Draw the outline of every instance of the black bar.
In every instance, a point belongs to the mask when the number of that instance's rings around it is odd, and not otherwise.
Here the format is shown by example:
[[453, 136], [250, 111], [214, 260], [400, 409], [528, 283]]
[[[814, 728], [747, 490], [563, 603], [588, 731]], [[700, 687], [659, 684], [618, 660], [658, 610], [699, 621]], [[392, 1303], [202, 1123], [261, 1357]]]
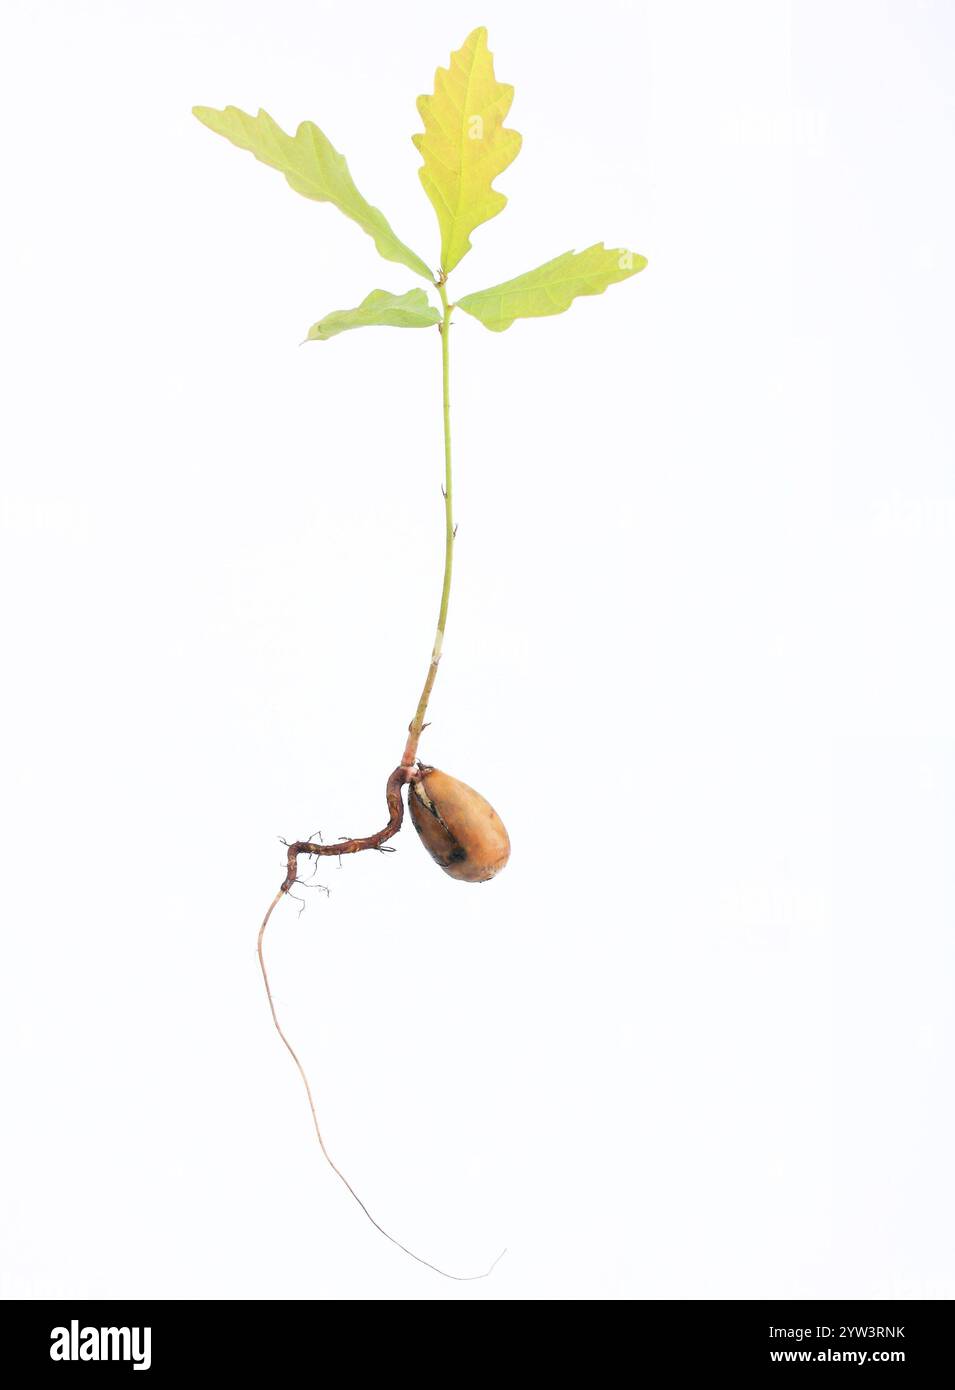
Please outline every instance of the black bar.
[[[765, 1381], [780, 1375], [862, 1376], [860, 1384], [892, 1384], [900, 1374], [951, 1378], [952, 1302], [818, 1300], [813, 1302], [609, 1301], [603, 1313], [590, 1306], [583, 1318], [565, 1309], [552, 1327], [548, 1307], [519, 1300], [521, 1310], [505, 1341], [493, 1337], [495, 1315], [488, 1310], [421, 1315], [418, 1309], [401, 1308], [397, 1316], [381, 1305], [349, 1313], [334, 1302], [93, 1302], [8, 1302], [0, 1305], [0, 1373], [9, 1384], [89, 1382], [90, 1376], [133, 1377], [135, 1383], [172, 1382], [186, 1372], [216, 1377], [295, 1374], [327, 1378], [342, 1361], [364, 1379], [372, 1369], [429, 1380], [454, 1381], [462, 1373], [512, 1374], [527, 1357], [539, 1372], [556, 1354], [558, 1369], [569, 1375], [575, 1357], [581, 1357], [588, 1385], [617, 1377], [610, 1367], [621, 1359], [629, 1377], [653, 1371], [675, 1377], [687, 1374]], [[485, 1297], [451, 1301], [495, 1303]]]

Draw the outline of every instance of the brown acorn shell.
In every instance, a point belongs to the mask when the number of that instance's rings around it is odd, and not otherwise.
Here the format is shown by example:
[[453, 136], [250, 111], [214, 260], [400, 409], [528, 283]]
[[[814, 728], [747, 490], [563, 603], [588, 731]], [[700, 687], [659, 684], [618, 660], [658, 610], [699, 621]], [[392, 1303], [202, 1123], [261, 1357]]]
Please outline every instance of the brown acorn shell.
[[485, 798], [465, 783], [436, 768], [423, 767], [418, 778], [410, 783], [408, 801], [411, 819], [422, 842], [437, 864], [453, 878], [471, 883], [490, 880], [506, 866], [510, 852], [509, 837], [501, 819]]

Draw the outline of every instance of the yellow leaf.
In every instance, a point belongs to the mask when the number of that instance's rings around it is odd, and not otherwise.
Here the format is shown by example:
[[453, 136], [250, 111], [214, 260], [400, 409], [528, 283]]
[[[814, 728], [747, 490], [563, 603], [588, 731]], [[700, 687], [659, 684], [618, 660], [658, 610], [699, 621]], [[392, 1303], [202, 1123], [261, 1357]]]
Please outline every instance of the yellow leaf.
[[293, 190], [314, 201], [330, 202], [371, 236], [380, 255], [390, 261], [402, 263], [428, 280], [433, 278], [430, 269], [411, 249], [398, 239], [381, 211], [368, 203], [354, 184], [346, 161], [314, 123], [304, 120], [293, 136], [288, 135], [263, 109], [254, 117], [232, 105], [221, 110], [197, 105], [192, 112], [202, 123], [240, 148], [249, 151], [260, 161], [280, 171]]
[[419, 97], [417, 104], [426, 132], [412, 137], [425, 162], [418, 175], [436, 212], [442, 236], [441, 268], [450, 273], [471, 247], [470, 234], [477, 226], [500, 213], [508, 199], [492, 187], [493, 180], [514, 160], [521, 147], [521, 135], [503, 126], [513, 98], [513, 87], [495, 81], [492, 56], [488, 49], [486, 28], [474, 29], [460, 49], [451, 55], [449, 69], [437, 69], [434, 95]]
[[333, 311], [311, 326], [307, 336], [308, 341], [324, 341], [344, 331], [364, 326], [428, 327], [441, 323], [441, 314], [429, 301], [424, 290], [416, 288], [399, 295], [379, 289], [373, 291], [354, 309]]
[[525, 274], [503, 283], [468, 295], [458, 301], [457, 307], [477, 318], [490, 330], [498, 332], [507, 329], [516, 319], [554, 315], [565, 311], [577, 297], [603, 293], [608, 286], [626, 279], [642, 270], [647, 264], [646, 258], [623, 248], [608, 249], [599, 243], [579, 253], [567, 252]]

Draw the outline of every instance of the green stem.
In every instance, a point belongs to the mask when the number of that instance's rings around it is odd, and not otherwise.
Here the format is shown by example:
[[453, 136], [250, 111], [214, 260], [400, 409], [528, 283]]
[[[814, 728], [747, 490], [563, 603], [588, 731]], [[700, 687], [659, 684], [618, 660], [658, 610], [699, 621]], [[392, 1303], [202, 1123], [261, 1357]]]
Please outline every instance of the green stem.
[[425, 716], [441, 657], [448, 610], [451, 584], [455, 533], [453, 509], [450, 416], [449, 361], [449, 330], [453, 305], [449, 304], [443, 276], [437, 283], [444, 311], [439, 330], [441, 336], [445, 465], [444, 495], [445, 499], [445, 564], [439, 613], [430, 664], [415, 715], [409, 727], [409, 735], [402, 761], [402, 765], [409, 766], [414, 763], [419, 739], [425, 725]]

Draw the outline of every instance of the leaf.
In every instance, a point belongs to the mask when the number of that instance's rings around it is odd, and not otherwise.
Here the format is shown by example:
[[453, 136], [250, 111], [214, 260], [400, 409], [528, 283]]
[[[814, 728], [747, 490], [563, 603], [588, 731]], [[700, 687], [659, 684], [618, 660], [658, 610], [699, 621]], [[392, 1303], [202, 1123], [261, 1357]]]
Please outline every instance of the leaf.
[[411, 137], [425, 162], [418, 175], [436, 212], [442, 236], [441, 266], [445, 273], [450, 272], [472, 246], [468, 236], [477, 226], [498, 214], [508, 201], [505, 196], [492, 188], [492, 181], [516, 158], [521, 146], [521, 135], [502, 126], [513, 100], [513, 87], [495, 81], [492, 56], [487, 47], [487, 30], [481, 26], [470, 34], [461, 49], [451, 55], [449, 69], [437, 68], [434, 96], [421, 96], [416, 103], [426, 131]]
[[344, 331], [364, 326], [429, 327], [441, 322], [441, 314], [428, 300], [426, 292], [418, 287], [400, 296], [384, 290], [374, 290], [354, 309], [333, 311], [311, 327], [306, 340], [324, 341]]
[[533, 270], [506, 282], [466, 296], [457, 301], [457, 307], [479, 319], [488, 329], [498, 332], [506, 329], [518, 318], [547, 316], [564, 312], [576, 297], [600, 294], [610, 285], [626, 279], [643, 269], [647, 263], [646, 258], [623, 249], [607, 249], [599, 243], [581, 252], [567, 252]]
[[387, 260], [403, 264], [430, 281], [434, 277], [426, 264], [396, 236], [383, 214], [364, 199], [353, 182], [346, 161], [317, 126], [309, 121], [301, 122], [294, 137], [284, 132], [263, 109], [254, 117], [233, 106], [220, 110], [196, 105], [192, 112], [206, 126], [252, 154], [260, 161], [280, 171], [295, 191], [310, 199], [330, 202], [372, 237], [381, 256]]

